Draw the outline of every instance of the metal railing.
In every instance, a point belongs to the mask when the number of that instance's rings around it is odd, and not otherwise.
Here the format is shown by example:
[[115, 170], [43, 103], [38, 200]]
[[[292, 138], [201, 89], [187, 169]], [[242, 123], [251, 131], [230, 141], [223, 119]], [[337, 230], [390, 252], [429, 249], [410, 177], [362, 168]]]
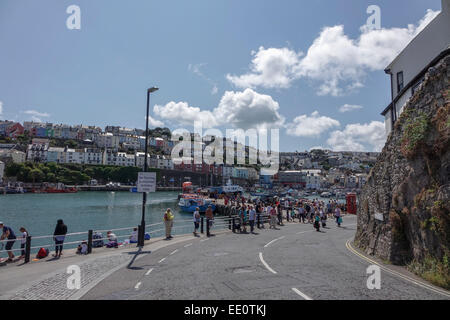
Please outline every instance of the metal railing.
[[[111, 231], [114, 235], [113, 237], [116, 241], [117, 245], [124, 245], [137, 243], [137, 241], [131, 241], [133, 231], [139, 231], [138, 226], [133, 226], [113, 229], [91, 230], [80, 232], [69, 233], [65, 235], [63, 244], [64, 248], [72, 249], [85, 242], [87, 245], [87, 254], [91, 254], [93, 249], [105, 246], [104, 241], [113, 242], [111, 237], [103, 237], [103, 233]], [[24, 263], [30, 262], [32, 254], [36, 254], [41, 248], [51, 248], [56, 246], [55, 240], [55, 236], [51, 235], [35, 236], [28, 235], [25, 239], [22, 237], [18, 237], [11, 239], [0, 240], [0, 255], [9, 252], [24, 252]], [[236, 221], [240, 218], [236, 215], [231, 215], [227, 216], [217, 216], [211, 220], [215, 223], [205, 223], [209, 220], [204, 217], [200, 218], [200, 231], [202, 234], [206, 231], [207, 235], [210, 235], [211, 228], [218, 229], [228, 229], [235, 232]], [[185, 234], [193, 232], [194, 228], [193, 219], [184, 219], [182, 220], [175, 220], [171, 229], [177, 231], [173, 234]], [[163, 234], [166, 229], [163, 222], [145, 225], [144, 231], [152, 238]], [[6, 250], [5, 247], [7, 243], [13, 241], [13, 248]], [[122, 243], [118, 243], [120, 239], [124, 239]], [[137, 240], [139, 235], [135, 235]], [[21, 247], [17, 248], [18, 243]], [[66, 242], [67, 238], [71, 240]]]

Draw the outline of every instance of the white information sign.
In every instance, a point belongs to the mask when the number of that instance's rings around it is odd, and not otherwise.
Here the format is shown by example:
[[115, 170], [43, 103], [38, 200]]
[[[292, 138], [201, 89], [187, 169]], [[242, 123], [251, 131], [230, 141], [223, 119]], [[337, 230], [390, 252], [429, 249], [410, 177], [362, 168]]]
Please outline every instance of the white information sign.
[[138, 173], [137, 192], [155, 192], [156, 190], [156, 173], [154, 172], [140, 172]]

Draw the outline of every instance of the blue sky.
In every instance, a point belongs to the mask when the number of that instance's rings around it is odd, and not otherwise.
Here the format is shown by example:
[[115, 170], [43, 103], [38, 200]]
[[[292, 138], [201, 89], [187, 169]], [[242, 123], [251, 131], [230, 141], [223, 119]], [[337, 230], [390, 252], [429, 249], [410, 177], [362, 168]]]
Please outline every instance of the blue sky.
[[[306, 150], [318, 146], [338, 150], [379, 150], [383, 144], [381, 112], [390, 101], [389, 77], [382, 72], [389, 60], [419, 29], [421, 19], [431, 19], [440, 9], [441, 0], [420, 1], [416, 0], [378, 1], [347, 0], [343, 1], [282, 1], [240, 0], [217, 1], [205, 0], [187, 1], [49, 0], [43, 1], [21, 0], [0, 0], [0, 118], [21, 121], [35, 119], [56, 123], [99, 125], [115, 125], [143, 128], [145, 124], [146, 87], [157, 86], [161, 89], [151, 96], [152, 125], [162, 123], [172, 129], [188, 126], [195, 117], [222, 130], [226, 128], [280, 128], [280, 151]], [[360, 42], [363, 32], [360, 28], [370, 15], [365, 12], [369, 4], [381, 7], [381, 29], [373, 34], [366, 33], [366, 40]], [[66, 26], [68, 5], [78, 5], [81, 10], [81, 30], [69, 30]], [[343, 105], [356, 106], [345, 112], [339, 112]]]

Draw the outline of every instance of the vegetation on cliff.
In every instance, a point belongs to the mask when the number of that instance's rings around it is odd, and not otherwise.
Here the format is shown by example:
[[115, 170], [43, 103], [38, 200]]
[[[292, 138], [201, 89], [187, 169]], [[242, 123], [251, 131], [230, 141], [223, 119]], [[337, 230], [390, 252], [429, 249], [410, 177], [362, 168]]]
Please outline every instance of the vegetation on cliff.
[[[450, 91], [449, 86], [450, 64], [450, 56], [446, 56], [434, 67], [429, 70], [421, 86], [410, 99], [396, 123], [376, 164], [369, 175], [368, 182], [362, 192], [359, 201], [362, 205], [358, 209], [358, 226], [355, 242], [368, 253], [397, 264], [406, 265], [410, 270], [437, 285], [450, 289], [450, 172]], [[375, 213], [383, 213], [383, 222], [374, 218]]]

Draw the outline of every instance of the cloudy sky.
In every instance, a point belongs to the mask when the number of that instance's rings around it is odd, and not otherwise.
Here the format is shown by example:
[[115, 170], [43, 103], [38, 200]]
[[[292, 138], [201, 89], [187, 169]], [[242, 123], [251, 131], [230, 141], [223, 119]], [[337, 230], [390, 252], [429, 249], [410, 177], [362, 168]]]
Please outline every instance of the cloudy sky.
[[[440, 0], [424, 0], [368, 1], [364, 0], [328, 1], [198, 0], [188, 1], [50, 0], [44, 1], [22, 0], [0, 0], [0, 119], [45, 121], [57, 123], [97, 125], [116, 125], [141, 128], [145, 126], [146, 88], [157, 85], [161, 89], [151, 96], [151, 126], [192, 129], [193, 121], [201, 121], [204, 128], [229, 129], [280, 129], [280, 151], [308, 150], [316, 146], [336, 150], [380, 151], [385, 141], [383, 118], [379, 115], [390, 101], [389, 77], [382, 71], [396, 55], [440, 10]], [[81, 30], [68, 30], [66, 8], [77, 4], [81, 10]], [[369, 5], [378, 5], [381, 10], [381, 29], [375, 30], [366, 27]]]

